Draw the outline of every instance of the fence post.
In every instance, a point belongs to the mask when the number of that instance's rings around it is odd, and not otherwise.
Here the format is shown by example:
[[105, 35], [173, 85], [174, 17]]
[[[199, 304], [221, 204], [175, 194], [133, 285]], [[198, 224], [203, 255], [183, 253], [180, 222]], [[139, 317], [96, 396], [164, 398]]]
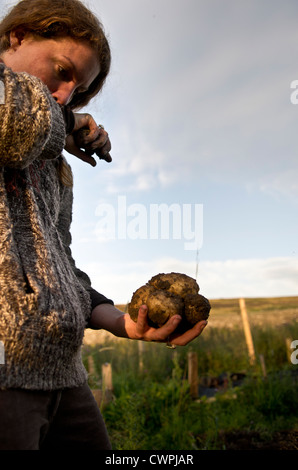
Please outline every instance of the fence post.
[[88, 369], [89, 373], [91, 376], [95, 376], [96, 374], [95, 366], [94, 361], [94, 360], [93, 356], [89, 355], [88, 358]]
[[240, 297], [239, 302], [240, 310], [242, 319], [245, 337], [249, 356], [251, 366], [252, 365], [254, 364], [256, 359], [252, 337], [246, 308], [245, 299], [241, 298]]
[[190, 394], [192, 398], [197, 398], [199, 394], [198, 391], [199, 382], [198, 377], [198, 358], [196, 353], [194, 352], [189, 352], [188, 355], [188, 380], [190, 387]]
[[106, 402], [107, 402], [111, 401], [113, 394], [112, 373], [112, 367], [110, 363], [104, 363], [106, 364], [102, 364], [102, 378], [103, 394], [105, 401]]
[[92, 383], [91, 387], [91, 391], [93, 395], [98, 406], [99, 407], [101, 406], [102, 400], [102, 392], [103, 391], [98, 388], [98, 379], [96, 370], [93, 356], [89, 354], [88, 359], [88, 365], [89, 379], [90, 379]]
[[95, 382], [97, 376], [94, 359], [91, 355], [88, 358], [88, 370], [91, 377], [94, 382], [94, 386], [91, 387], [92, 393], [99, 407], [100, 407], [104, 404], [108, 403], [112, 400], [113, 396], [112, 371], [112, 367], [110, 363], [106, 363], [102, 365], [102, 385], [101, 390], [98, 386], [97, 381]]
[[142, 341], [138, 341], [138, 350], [139, 368], [139, 372], [142, 373], [143, 371], [144, 365], [143, 361], [144, 351], [144, 342]]
[[259, 357], [262, 371], [264, 379], [265, 377], [266, 379], [267, 375], [266, 368], [265, 359], [263, 354], [260, 354]]

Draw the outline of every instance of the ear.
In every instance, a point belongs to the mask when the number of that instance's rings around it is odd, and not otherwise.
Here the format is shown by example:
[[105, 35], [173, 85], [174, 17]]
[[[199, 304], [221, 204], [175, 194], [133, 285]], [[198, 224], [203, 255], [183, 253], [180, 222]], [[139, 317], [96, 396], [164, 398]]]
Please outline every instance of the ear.
[[24, 39], [26, 34], [24, 30], [20, 29], [17, 29], [10, 32], [10, 45], [12, 49], [16, 50], [22, 43]]

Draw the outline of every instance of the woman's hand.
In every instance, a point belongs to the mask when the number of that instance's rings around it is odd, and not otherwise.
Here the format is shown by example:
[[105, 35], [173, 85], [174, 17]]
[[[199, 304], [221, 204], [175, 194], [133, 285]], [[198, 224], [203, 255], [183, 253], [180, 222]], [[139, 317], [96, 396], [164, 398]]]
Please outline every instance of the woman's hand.
[[207, 324], [206, 320], [198, 323], [192, 328], [183, 333], [175, 333], [175, 331], [182, 319], [179, 315], [175, 315], [168, 320], [161, 328], [153, 328], [148, 325], [148, 311], [146, 305], [142, 305], [139, 310], [137, 322], [133, 321], [127, 313], [125, 316], [125, 329], [129, 338], [142, 340], [146, 341], [165, 342], [170, 345], [176, 346], [177, 345], [182, 346], [186, 345], [200, 335]]
[[[109, 155], [111, 148], [111, 143], [108, 134], [102, 126], [98, 126], [92, 116], [88, 113], [84, 114], [74, 113], [75, 123], [74, 128], [71, 134], [67, 136], [66, 141], [65, 150], [69, 153], [88, 163], [93, 166], [96, 166], [96, 160], [91, 156], [95, 152], [100, 159], [104, 159], [108, 161], [112, 161]], [[79, 140], [77, 132], [82, 129], [86, 130], [83, 135], [81, 134]]]
[[148, 308], [144, 305], [140, 307], [137, 322], [132, 320], [128, 313], [124, 313], [112, 305], [108, 304], [100, 304], [92, 312], [90, 326], [95, 329], [104, 329], [119, 337], [125, 337], [130, 339], [169, 343], [172, 345], [184, 346], [200, 335], [207, 324], [207, 321], [202, 321], [198, 323], [192, 328], [184, 333], [180, 334], [174, 332], [182, 319], [178, 314], [170, 318], [166, 324], [159, 328], [154, 328], [148, 325]]

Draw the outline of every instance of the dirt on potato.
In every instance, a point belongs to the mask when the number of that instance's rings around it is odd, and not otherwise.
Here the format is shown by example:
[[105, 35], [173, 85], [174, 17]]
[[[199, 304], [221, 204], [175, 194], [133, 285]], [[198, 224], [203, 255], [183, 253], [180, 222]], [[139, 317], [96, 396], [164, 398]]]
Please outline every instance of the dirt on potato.
[[166, 323], [173, 315], [180, 315], [182, 319], [179, 329], [185, 331], [200, 321], [208, 319], [211, 306], [207, 298], [199, 294], [199, 286], [195, 279], [190, 277], [185, 274], [171, 272], [173, 273], [160, 274], [153, 276], [145, 285], [140, 287], [133, 293], [131, 301], [128, 305], [128, 312], [133, 320], [137, 322], [138, 312], [141, 305], [146, 304], [148, 308], [148, 315], [149, 321], [152, 326], [159, 327]]

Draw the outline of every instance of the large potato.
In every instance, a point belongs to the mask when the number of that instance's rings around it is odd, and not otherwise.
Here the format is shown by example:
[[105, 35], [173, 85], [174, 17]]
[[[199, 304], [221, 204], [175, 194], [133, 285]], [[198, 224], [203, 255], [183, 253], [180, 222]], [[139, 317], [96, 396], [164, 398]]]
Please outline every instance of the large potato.
[[159, 327], [163, 325], [173, 315], [178, 314], [182, 316], [182, 321], [178, 328], [182, 331], [184, 331], [190, 328], [199, 321], [208, 319], [211, 307], [208, 299], [199, 294], [199, 286], [194, 279], [184, 274], [176, 273], [170, 273], [166, 274], [159, 274], [151, 278], [146, 285], [142, 286], [133, 293], [131, 301], [128, 305], [128, 311], [132, 319], [137, 322], [138, 310], [142, 304], [146, 304], [148, 308], [149, 323], [154, 326]]
[[171, 293], [164, 290], [154, 290], [148, 297], [147, 301], [148, 313], [150, 320], [159, 327], [163, 325], [169, 318], [176, 314], [183, 315], [183, 311], [184, 307], [183, 300], [179, 297]]
[[165, 290], [170, 292], [183, 298], [188, 294], [197, 294], [199, 291], [199, 287], [196, 281], [192, 278], [184, 274], [176, 273], [169, 273], [167, 274], [159, 274], [152, 277], [148, 284], [151, 285], [157, 289]]
[[138, 313], [139, 309], [141, 305], [146, 304], [147, 306], [148, 297], [150, 293], [150, 292], [154, 292], [154, 288], [152, 287], [147, 284], [143, 286], [142, 286], [136, 290], [133, 294], [131, 301], [128, 305], [128, 311], [130, 315], [131, 318], [135, 321], [137, 321]]

